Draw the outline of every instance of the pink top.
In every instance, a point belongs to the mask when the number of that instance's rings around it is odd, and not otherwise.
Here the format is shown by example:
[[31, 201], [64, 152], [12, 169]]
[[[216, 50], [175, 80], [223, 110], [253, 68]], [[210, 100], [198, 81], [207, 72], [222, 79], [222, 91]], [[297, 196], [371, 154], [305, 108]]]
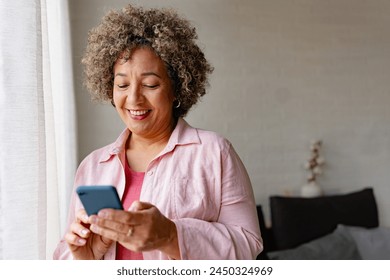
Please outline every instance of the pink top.
[[[258, 221], [254, 197], [250, 181], [245, 168], [230, 142], [213, 132], [193, 128], [180, 118], [164, 150], [150, 162], [145, 174], [140, 196], [140, 200], [154, 205], [167, 217], [176, 224], [181, 259], [255, 259], [263, 247]], [[123, 167], [126, 159], [125, 152], [126, 142], [131, 132], [126, 128], [115, 142], [93, 152], [82, 161], [76, 174], [74, 186], [85, 185], [115, 185], [121, 198], [125, 189], [126, 181], [125, 172]], [[72, 259], [73, 257], [63, 237], [54, 253], [54, 259]], [[73, 190], [69, 210], [67, 228], [74, 220], [76, 211], [82, 207], [81, 203]], [[144, 260], [163, 259], [169, 259], [166, 255], [158, 250], [142, 252]], [[113, 244], [104, 256], [104, 259], [115, 259], [117, 245]]]
[[[143, 172], [136, 172], [132, 170], [128, 164], [126, 159], [125, 169], [126, 181], [126, 185], [124, 193], [122, 199], [122, 203], [125, 210], [129, 209], [131, 205], [134, 201], [139, 200], [143, 181], [145, 173]], [[143, 260], [142, 252], [134, 252], [122, 246], [121, 244], [117, 243], [116, 260]]]

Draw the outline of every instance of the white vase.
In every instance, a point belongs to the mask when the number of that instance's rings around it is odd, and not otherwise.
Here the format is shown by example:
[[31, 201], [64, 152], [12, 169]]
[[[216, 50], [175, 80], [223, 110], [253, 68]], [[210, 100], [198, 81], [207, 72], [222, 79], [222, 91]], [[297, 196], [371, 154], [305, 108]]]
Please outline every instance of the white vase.
[[311, 182], [301, 187], [301, 196], [304, 197], [308, 198], [321, 196], [322, 195], [322, 191], [319, 185], [315, 182]]

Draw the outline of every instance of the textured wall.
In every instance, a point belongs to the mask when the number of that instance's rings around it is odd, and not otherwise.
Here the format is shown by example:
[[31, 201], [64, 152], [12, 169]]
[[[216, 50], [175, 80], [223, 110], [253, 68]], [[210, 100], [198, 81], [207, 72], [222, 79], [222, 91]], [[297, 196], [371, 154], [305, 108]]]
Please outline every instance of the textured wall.
[[[366, 186], [374, 186], [382, 225], [390, 226], [390, 151], [390, 78], [390, 38], [388, 30], [390, 23], [390, 1], [381, 0], [299, 0], [295, 1], [281, 0], [238, 0], [156, 1], [131, 1], [149, 6], [171, 6], [191, 20], [198, 29], [200, 45], [215, 68], [210, 85], [209, 92], [186, 118], [192, 125], [219, 132], [231, 141], [240, 155], [250, 174], [257, 202], [268, 207], [268, 196], [289, 193], [298, 196], [300, 186], [304, 183], [306, 173], [301, 164], [309, 155], [309, 147], [311, 139], [321, 139], [324, 143], [322, 154], [327, 162], [319, 182], [327, 194], [341, 193], [358, 190]], [[80, 57], [85, 46], [87, 31], [96, 24], [107, 9], [121, 7], [130, 1], [112, 0], [108, 2], [103, 0], [70, 0], [73, 35], [73, 50], [78, 112], [80, 160], [93, 150], [114, 140], [123, 127], [112, 106], [92, 104], [81, 83]]]

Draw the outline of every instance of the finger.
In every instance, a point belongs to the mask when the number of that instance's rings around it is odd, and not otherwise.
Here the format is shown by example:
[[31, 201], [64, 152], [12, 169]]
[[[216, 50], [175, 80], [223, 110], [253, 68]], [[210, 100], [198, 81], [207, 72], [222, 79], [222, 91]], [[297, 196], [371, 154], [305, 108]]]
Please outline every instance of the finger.
[[119, 233], [127, 234], [129, 230], [130, 227], [134, 227], [129, 225], [122, 222], [114, 221], [116, 220], [104, 219], [97, 216], [93, 216], [89, 218], [92, 225], [96, 225], [100, 227], [109, 229], [115, 231]]
[[135, 236], [128, 236], [125, 234], [116, 232], [106, 228], [102, 228], [98, 226], [94, 223], [91, 227], [92, 232], [102, 237], [102, 238], [114, 241], [119, 242], [125, 247], [130, 250], [137, 252], [142, 251], [145, 247], [142, 241], [132, 238]]
[[[119, 242], [124, 246], [129, 249], [136, 252], [145, 250], [147, 248], [152, 248], [151, 244], [153, 244], [154, 243], [148, 242], [144, 242], [146, 241], [141, 238], [141, 240], [138, 235], [137, 238], [134, 234], [130, 236], [127, 234], [120, 233], [107, 228], [103, 228], [94, 224], [91, 227], [92, 232], [96, 234], [101, 236], [102, 238], [114, 241]], [[137, 234], [139, 228], [137, 226], [136, 228], [136, 232]]]
[[89, 230], [81, 224], [79, 223], [72, 223], [70, 227], [71, 232], [74, 234], [78, 235], [80, 237], [84, 238], [88, 238], [90, 234], [90, 230]]
[[105, 238], [115, 241], [123, 240], [125, 238], [125, 234], [115, 231], [111, 229], [101, 227], [96, 224], [92, 224], [90, 228], [93, 233], [100, 235]]
[[134, 201], [129, 208], [128, 211], [138, 211], [148, 209], [154, 207], [154, 205], [150, 204], [150, 203], [138, 201]]
[[[139, 225], [143, 222], [145, 214], [146, 213], [138, 212], [132, 212], [120, 210], [108, 209], [104, 209], [98, 212], [97, 218], [100, 219], [110, 220], [122, 223], [129, 225]], [[94, 219], [90, 219], [90, 223], [92, 220]]]
[[70, 232], [66, 234], [64, 239], [69, 245], [80, 246], [84, 246], [86, 243], [86, 239], [84, 239], [73, 233]]
[[79, 209], [76, 214], [76, 216], [77, 220], [82, 222], [84, 223], [88, 223], [88, 216], [85, 210], [86, 209]]

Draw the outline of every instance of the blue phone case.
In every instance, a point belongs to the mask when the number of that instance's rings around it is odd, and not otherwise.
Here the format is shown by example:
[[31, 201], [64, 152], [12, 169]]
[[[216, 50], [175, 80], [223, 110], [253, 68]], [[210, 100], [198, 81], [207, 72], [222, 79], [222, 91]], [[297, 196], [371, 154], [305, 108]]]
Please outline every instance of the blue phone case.
[[123, 210], [123, 207], [115, 187], [113, 186], [95, 185], [93, 186], [79, 186], [76, 190], [77, 193], [88, 215], [89, 216], [98, 213], [101, 209], [108, 208]]

